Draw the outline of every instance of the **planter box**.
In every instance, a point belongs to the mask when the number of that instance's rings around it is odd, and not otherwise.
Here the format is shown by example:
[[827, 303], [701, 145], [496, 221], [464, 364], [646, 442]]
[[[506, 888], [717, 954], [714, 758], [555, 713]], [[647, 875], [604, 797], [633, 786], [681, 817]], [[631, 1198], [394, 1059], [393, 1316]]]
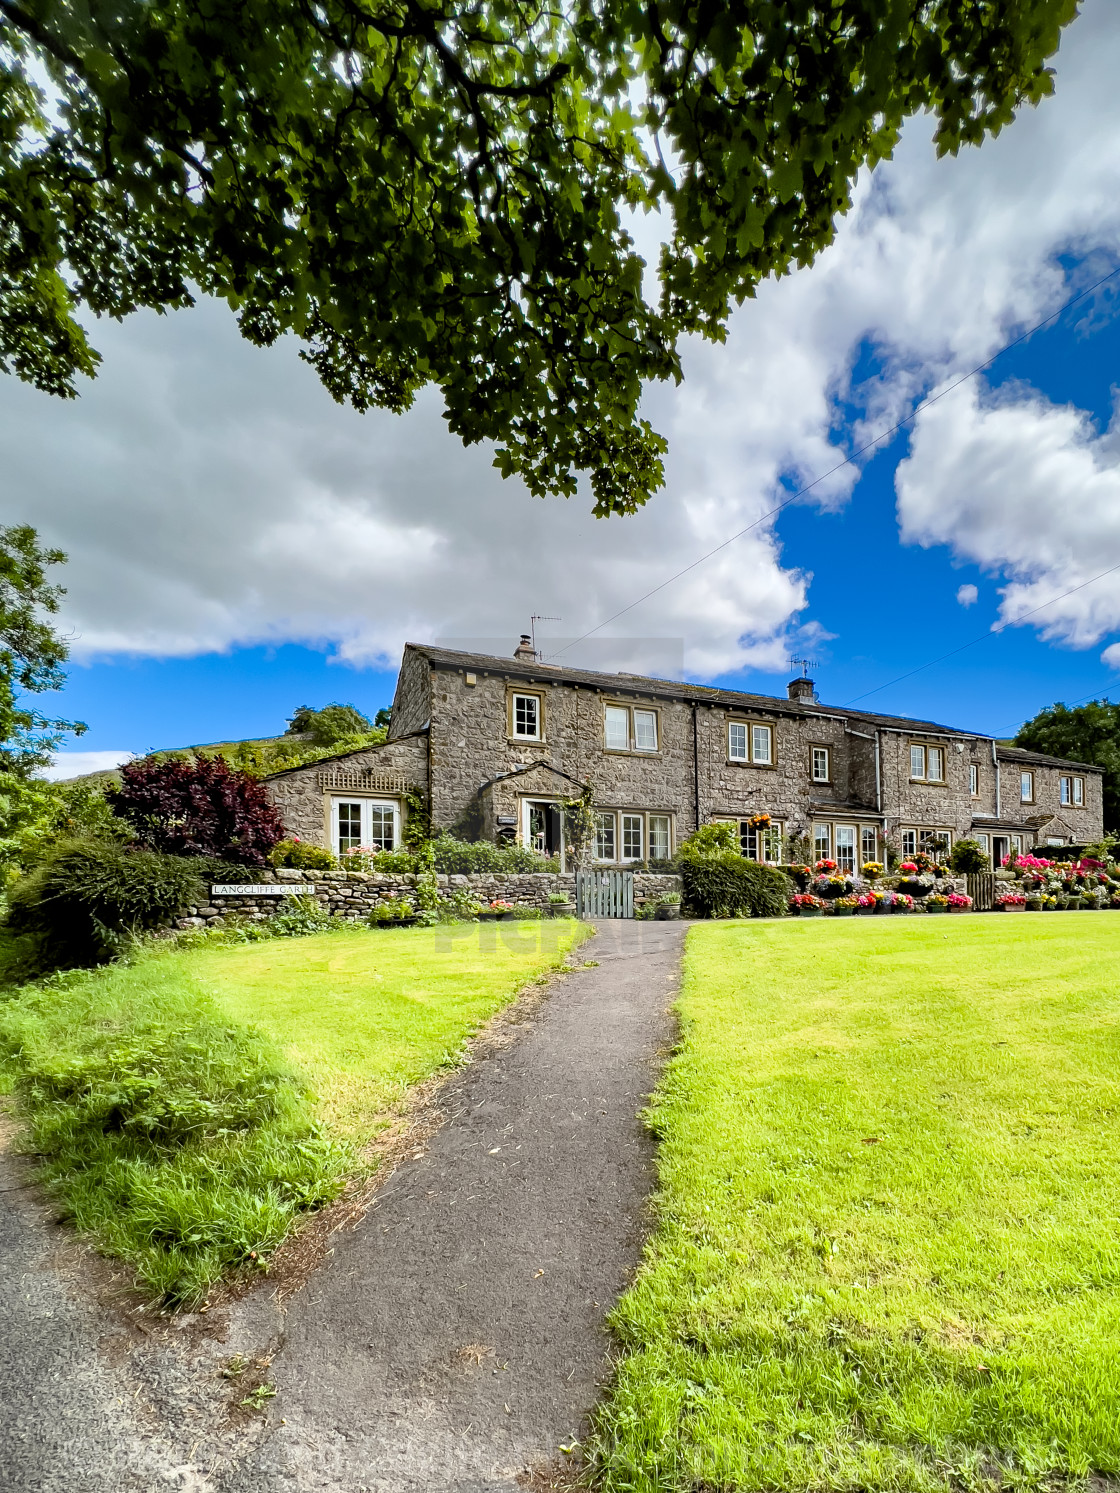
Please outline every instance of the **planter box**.
[[372, 922], [370, 926], [380, 929], [390, 929], [415, 926], [419, 921], [419, 916], [408, 916], [410, 917], [397, 918], [390, 920]]
[[946, 910], [952, 914], [965, 914], [973, 912], [975, 910], [973, 907], [949, 906]]
[[994, 910], [1001, 912], [1014, 913], [1026, 912], [1025, 904], [997, 904]]
[[823, 908], [815, 908], [799, 907], [796, 912], [796, 915], [802, 917], [818, 917], [822, 915]]
[[849, 907], [844, 907], [834, 906], [834, 915], [838, 917], [851, 917], [856, 909]]

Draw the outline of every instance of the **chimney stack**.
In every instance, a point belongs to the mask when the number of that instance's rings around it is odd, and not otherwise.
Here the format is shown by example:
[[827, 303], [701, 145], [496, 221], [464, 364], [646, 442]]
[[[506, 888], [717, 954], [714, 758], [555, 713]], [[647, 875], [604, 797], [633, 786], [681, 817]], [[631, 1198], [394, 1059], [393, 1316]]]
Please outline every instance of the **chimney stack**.
[[513, 655], [517, 659], [523, 662], [532, 663], [537, 661], [537, 655], [534, 649], [531, 634], [521, 634], [520, 642]]
[[816, 694], [813, 681], [806, 677], [800, 676], [788, 682], [787, 691], [790, 700], [808, 704], [816, 703]]

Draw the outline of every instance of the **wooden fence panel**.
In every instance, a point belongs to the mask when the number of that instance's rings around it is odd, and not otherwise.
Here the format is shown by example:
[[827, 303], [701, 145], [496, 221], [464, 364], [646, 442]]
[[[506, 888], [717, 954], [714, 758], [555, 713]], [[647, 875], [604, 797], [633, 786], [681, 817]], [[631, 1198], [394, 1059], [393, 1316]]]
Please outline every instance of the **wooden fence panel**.
[[969, 874], [966, 878], [968, 895], [972, 898], [974, 911], [984, 911], [993, 910], [996, 880], [993, 873]]
[[581, 918], [634, 918], [634, 877], [632, 872], [608, 871], [576, 872], [577, 915]]

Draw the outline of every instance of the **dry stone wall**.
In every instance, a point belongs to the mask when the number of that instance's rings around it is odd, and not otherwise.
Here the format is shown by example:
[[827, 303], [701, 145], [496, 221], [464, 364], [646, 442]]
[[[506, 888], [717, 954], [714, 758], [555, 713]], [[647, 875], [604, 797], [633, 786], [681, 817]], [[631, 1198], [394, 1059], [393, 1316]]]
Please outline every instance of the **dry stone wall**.
[[[348, 872], [318, 872], [281, 869], [252, 884], [262, 890], [244, 894], [211, 894], [207, 902], [189, 908], [175, 926], [184, 929], [195, 928], [231, 913], [254, 919], [265, 919], [284, 909], [290, 895], [270, 893], [263, 888], [281, 886], [292, 889], [291, 896], [312, 897], [332, 914], [351, 920], [363, 920], [380, 902], [413, 894], [417, 883], [416, 875]], [[545, 873], [486, 873], [467, 875], [436, 875], [438, 893], [445, 901], [462, 891], [483, 905], [499, 899], [518, 907], [547, 910], [551, 894], [565, 894], [574, 902], [575, 882], [573, 874]], [[648, 898], [681, 893], [679, 876], [648, 873], [635, 873], [635, 899], [639, 904]]]

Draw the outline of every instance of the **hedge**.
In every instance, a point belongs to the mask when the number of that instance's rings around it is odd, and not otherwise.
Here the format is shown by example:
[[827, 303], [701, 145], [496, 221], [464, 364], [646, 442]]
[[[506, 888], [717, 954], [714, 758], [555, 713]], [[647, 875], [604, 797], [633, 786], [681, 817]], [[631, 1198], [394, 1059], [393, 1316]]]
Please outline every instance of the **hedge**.
[[777, 917], [786, 914], [790, 887], [784, 871], [746, 859], [736, 851], [722, 851], [717, 854], [682, 856], [680, 868], [683, 882], [684, 900], [690, 912], [699, 917]]

